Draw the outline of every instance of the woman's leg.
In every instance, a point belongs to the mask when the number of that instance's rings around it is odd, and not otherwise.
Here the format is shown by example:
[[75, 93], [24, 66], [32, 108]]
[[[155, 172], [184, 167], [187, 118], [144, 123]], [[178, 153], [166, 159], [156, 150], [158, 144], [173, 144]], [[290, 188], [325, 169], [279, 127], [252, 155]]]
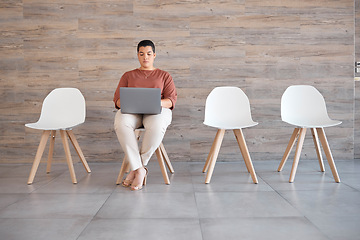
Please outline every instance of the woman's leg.
[[138, 143], [135, 134], [134, 130], [142, 125], [142, 115], [136, 114], [122, 114], [120, 110], [116, 114], [114, 124], [114, 128], [120, 144], [123, 150], [126, 155], [130, 165], [130, 170], [135, 170], [143, 166], [139, 151]]
[[172, 120], [172, 110], [165, 108], [163, 108], [161, 113], [156, 115], [144, 115], [143, 120], [143, 125], [145, 129], [144, 137], [143, 137], [141, 150], [140, 152], [142, 161], [145, 167], [146, 166], [151, 157], [162, 141], [165, 134], [167, 128], [170, 124]]

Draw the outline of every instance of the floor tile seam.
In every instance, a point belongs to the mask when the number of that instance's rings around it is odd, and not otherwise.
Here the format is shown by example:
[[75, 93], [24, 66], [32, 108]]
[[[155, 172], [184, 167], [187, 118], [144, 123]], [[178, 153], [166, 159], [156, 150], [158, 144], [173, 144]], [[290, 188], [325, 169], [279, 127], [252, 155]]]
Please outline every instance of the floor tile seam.
[[[1, 212], [1, 211], [13, 205], [18, 203], [19, 202], [24, 200], [29, 197], [28, 195], [32, 194], [30, 193], [15, 193], [16, 194], [23, 195], [24, 195], [24, 196], [14, 202], [9, 204], [10, 205], [6, 205], [5, 207], [0, 208], [0, 214]], [[4, 194], [13, 195], [15, 194], [14, 193], [8, 193], [10, 194], [6, 193], [0, 193], [0, 195]]]
[[[220, 164], [233, 163], [238, 163], [236, 162], [220, 162]], [[98, 163], [95, 165], [100, 166], [104, 164], [109, 164], [107, 163]], [[65, 174], [63, 173], [67, 172], [65, 168], [60, 175]], [[257, 171], [257, 175], [259, 172], [260, 174], [265, 172], [260, 171]], [[24, 165], [26, 164], [19, 164], [19, 166]], [[78, 164], [80, 165], [80, 161]], [[64, 163], [60, 163], [58, 164], [62, 164]], [[189, 174], [192, 175], [192, 173]], [[1, 163], [0, 165], [1, 167]], [[110, 163], [109, 165], [111, 165]], [[310, 172], [309, 174], [311, 174]], [[85, 174], [84, 176], [86, 176]]]
[[328, 239], [331, 240], [330, 236], [327, 235], [327, 234], [317, 227], [318, 226], [308, 219], [305, 215], [303, 216], [281, 216], [275, 217], [277, 216], [265, 217], [257, 217], [259, 216], [253, 217], [224, 217], [204, 218], [200, 218], [200, 227], [202, 227], [204, 221], [209, 220], [224, 220], [228, 219], [233, 220], [239, 219], [237, 220], [255, 220], [253, 221], [269, 219], [270, 220], [277, 220], [281, 219], [286, 220], [303, 219], [307, 221], [309, 224], [315, 228]]
[[[292, 202], [284, 197], [282, 195], [280, 192], [288, 192], [299, 191], [301, 190], [296, 190], [290, 191], [292, 190], [286, 191], [276, 191], [275, 189], [275, 191], [279, 196], [280, 197], [298, 212], [299, 212], [299, 214], [306, 218], [306, 219], [314, 225], [307, 216], [306, 211], [305, 212], [300, 209], [302, 208], [298, 208], [296, 205], [292, 204]], [[303, 192], [307, 192], [309, 191], [313, 192], [317, 192], [320, 190], [303, 190]], [[320, 231], [319, 228], [318, 230]]]
[[[268, 182], [263, 179], [261, 179], [265, 182], [274, 190], [274, 194], [275, 193], [282, 199], [286, 202], [293, 208], [301, 215], [305, 217], [305, 213], [304, 213], [299, 209], [295, 206], [287, 199], [277, 190], [272, 187]], [[293, 192], [294, 191], [289, 191], [289, 192]], [[297, 190], [293, 190], [295, 191]]]
[[[257, 176], [263, 180], [266, 184], [268, 186], [273, 190], [253, 190], [255, 191], [250, 190], [232, 191], [217, 191], [219, 190], [213, 191], [215, 190], [207, 191], [198, 191], [194, 189], [194, 192], [197, 193], [210, 193], [208, 192], [215, 193], [217, 192], [222, 193], [249, 193], [270, 192], [276, 192], [275, 189], [260, 176], [256, 173]], [[254, 184], [253, 182], [249, 182], [249, 184], [251, 184], [255, 186], [259, 185], [261, 183]]]
[[[94, 161], [88, 161], [89, 164], [98, 166], [101, 165], [121, 165], [121, 161], [104, 162]], [[3, 166], [22, 166], [26, 165], [30, 166], [34, 163], [32, 162], [26, 162], [22, 163], [0, 163], [0, 167]], [[281, 160], [252, 160], [253, 163], [257, 163], [258, 164], [262, 162], [264, 162], [268, 164], [272, 163], [275, 164], [275, 163], [279, 164]], [[204, 161], [173, 161], [174, 165], [178, 163], [181, 164], [185, 163], [194, 164], [203, 164], [206, 162]], [[360, 164], [360, 159], [352, 159], [348, 160], [336, 159], [336, 163], [342, 163], [355, 162], [359, 162]], [[58, 160], [60, 161], [54, 162], [53, 161], [52, 165], [63, 165], [67, 166], [66, 160], [62, 161]], [[232, 160], [234, 161], [217, 161], [217, 163], [226, 163], [224, 164], [230, 163], [228, 164], [235, 163], [242, 163], [237, 160]], [[306, 163], [319, 161], [317, 160], [319, 159], [315, 158], [313, 159], [302, 159], [302, 162]], [[74, 165], [77, 165], [82, 166], [82, 162], [79, 160], [74, 161]], [[47, 163], [47, 160], [44, 160], [40, 163]], [[155, 162], [150, 164], [155, 164], [156, 166]], [[153, 161], [156, 162], [156, 160]]]
[[[72, 183], [73, 185], [77, 185], [78, 184], [84, 179], [89, 176], [91, 176], [91, 173], [93, 172], [86, 172], [79, 180], [77, 177], [77, 183], [76, 184]], [[86, 171], [85, 168], [84, 170]], [[67, 173], [66, 171], [65, 173]], [[70, 182], [70, 179], [69, 180]]]
[[[325, 191], [323, 192], [329, 191], [333, 192], [333, 189], [328, 189], [324, 188], [326, 189], [311, 189], [305, 190], [307, 189], [290, 190], [285, 189], [283, 190], [277, 190], [275, 191], [279, 193], [280, 195], [281, 193], [282, 192], [314, 192]], [[349, 186], [346, 186], [350, 188], [351, 189], [341, 189], [341, 191], [350, 193], [355, 192], [360, 192], [360, 190], [357, 189]]]
[[199, 190], [197, 190], [193, 193], [213, 193], [230, 194], [228, 193], [232, 194], [247, 193], [247, 194], [256, 193], [270, 193], [275, 191], [267, 190], [256, 190], [252, 191], [248, 190], [231, 190], [233, 191], [228, 190], [224, 191], [218, 190], [205, 191]]
[[126, 219], [137, 220], [194, 220], [199, 219], [201, 218], [195, 217], [127, 217], [129, 216], [123, 217], [102, 217], [96, 216], [91, 220], [122, 220]]
[[[200, 230], [201, 238], [203, 240], [205, 239], [204, 235], [206, 231], [206, 229], [203, 229], [204, 227], [201, 220], [200, 216], [199, 215], [198, 222]], [[196, 201], [197, 210], [198, 209], [198, 205]], [[198, 211], [199, 213], [199, 210]]]
[[49, 191], [43, 192], [35, 192], [30, 194], [41, 194], [46, 195], [44, 194], [53, 195], [105, 195], [112, 194], [112, 191], [114, 190], [110, 190], [107, 192], [100, 192], [102, 191], [96, 192], [90, 192], [92, 191], [86, 192], [87, 191], [79, 192], [53, 192]]
[[93, 219], [93, 216], [85, 217], [78, 217], [68, 216], [70, 217], [65, 218], [67, 217], [54, 218], [36, 217], [0, 217], [0, 220], [67, 220], [71, 219], [71, 220], [75, 219], [78, 220], [82, 220], [89, 219], [89, 220]]
[[[324, 174], [326, 178], [333, 179], [333, 178], [329, 176], [328, 172], [323, 172], [325, 173], [318, 171], [310, 172], [306, 171], [302, 172], [303, 171], [299, 171], [296, 173], [303, 175], [313, 175], [317, 174], [322, 173]], [[266, 171], [256, 171], [256, 175], [268, 175], [266, 176], [277, 174], [275, 173], [280, 173], [277, 171], [272, 172]], [[250, 174], [246, 171], [240, 171], [242, 172], [237, 171], [232, 173], [241, 174]], [[200, 176], [199, 173], [191, 173], [190, 177], [198, 177]], [[287, 171], [281, 171], [281, 173], [283, 173], [290, 175], [290, 171], [287, 173]], [[188, 175], [183, 175], [186, 176]], [[202, 173], [201, 171], [200, 173]], [[223, 173], [225, 173], [224, 171]]]
[[3, 195], [27, 195], [32, 194], [28, 192], [24, 193], [26, 192], [23, 193], [19, 192], [21, 193], [17, 192], [12, 193], [10, 192], [0, 192], [0, 196]]
[[348, 187], [352, 189], [354, 190], [352, 191], [360, 192], [360, 189], [358, 189], [346, 183], [342, 182], [340, 183], [343, 184]]
[[21, 166], [32, 166], [33, 163], [29, 163], [31, 162], [27, 163], [0, 163], [0, 167], [4, 166], [5, 167], [13, 167], [15, 168]]
[[[24, 184], [28, 185], [27, 183], [28, 177], [27, 172], [25, 176], [25, 174], [20, 176], [21, 175], [17, 176], [0, 176], [0, 179], [22, 179], [24, 180]], [[48, 175], [36, 176], [35, 175], [34, 182], [32, 184], [28, 184], [31, 185], [36, 184], [36, 183], [41, 181], [42, 180], [38, 181], [36, 180], [40, 178], [44, 178], [43, 179], [48, 177], [50, 175], [46, 174]], [[51, 176], [51, 178], [56, 178], [62, 175], [64, 173], [59, 173], [58, 176]]]
[[[63, 172], [57, 176], [56, 177], [52, 177], [51, 180], [50, 180], [46, 183], [45, 184], [40, 186], [37, 188], [35, 187], [35, 189], [29, 193], [33, 193], [38, 190], [49, 185], [49, 184], [53, 182], [57, 179], [62, 175], [63, 175], [65, 171]], [[29, 185], [30, 184], [26, 184], [30, 186], [31, 185], [34, 186], [33, 184], [35, 184], [33, 183], [31, 184]]]
[[203, 227], [201, 223], [201, 219], [199, 217], [198, 222], [198, 224], [200, 229], [201, 239], [204, 240], [204, 234], [205, 230], [203, 230]]
[[113, 189], [111, 192], [107, 193], [96, 193], [92, 192], [86, 193], [72, 192], [74, 193], [65, 192], [61, 193], [63, 192], [56, 192], [52, 193], [46, 192], [39, 193], [35, 192], [27, 193], [31, 196], [32, 195], [111, 195], [114, 191]]
[[[180, 191], [172, 190], [174, 191], [163, 190], [165, 191], [159, 190], [147, 190], [146, 187], [148, 186], [144, 186], [142, 190], [140, 190], [139, 194], [163, 194], [167, 195], [174, 194], [190, 194], [194, 193], [194, 191], [186, 190], [188, 191], [184, 191], [178, 190]], [[126, 194], [130, 195], [133, 194], [137, 194], [135, 190], [135, 192], [129, 188], [127, 189], [121, 189], [121, 188], [125, 188], [121, 186], [122, 187], [116, 188], [114, 194]], [[122, 190], [119, 190], [120, 189]]]
[[[329, 178], [331, 178], [333, 179], [331, 175], [331, 177], [328, 176], [331, 174], [331, 171], [328, 171], [322, 172], [319, 170], [315, 170], [310, 172], [305, 170], [298, 169], [297, 168], [296, 175], [298, 174], [305, 175], [309, 175], [322, 174]], [[266, 175], [275, 174], [279, 174], [281, 173], [285, 175], [289, 175], [290, 177], [291, 169], [288, 170], [283, 170], [279, 171], [275, 170], [272, 172], [266, 171], [258, 171], [255, 173], [264, 174], [268, 174]]]
[[[191, 176], [190, 174], [192, 188], [192, 192], [191, 192], [194, 199], [195, 204], [197, 212], [197, 216], [199, 217], [200, 216], [198, 206], [196, 195], [196, 192], [194, 184], [194, 179], [192, 175]], [[188, 165], [190, 173], [191, 174], [191, 167], [189, 163], [188, 163], [187, 167]], [[202, 236], [202, 231], [201, 234]], [[202, 238], [203, 240], [203, 235]]]
[[[199, 210], [198, 205], [199, 207], [198, 202], [196, 196], [196, 190], [194, 184], [194, 178], [191, 173], [191, 165], [192, 164], [188, 163], [189, 171], [190, 171], [190, 175], [192, 187], [192, 194], [194, 199], [197, 212], [198, 219], [200, 216]], [[203, 235], [201, 230], [202, 239], [203, 239]]]
[[[193, 178], [191, 179], [192, 183], [193, 190], [192, 194], [194, 198], [194, 201], [197, 212], [198, 220], [200, 217], [200, 212], [199, 207], [198, 200], [196, 196], [196, 192], [193, 181]], [[203, 234], [201, 229], [200, 228], [202, 237], [203, 240]]]
[[201, 217], [198, 219], [203, 220], [208, 220], [225, 219], [261, 219], [271, 219], [275, 220], [282, 219], [290, 219], [288, 220], [295, 219], [307, 219], [306, 216], [302, 215], [300, 216], [245, 216], [227, 217]]
[[[280, 192], [294, 192], [292, 191], [284, 190], [280, 190], [279, 192], [277, 191], [276, 191], [278, 195], [282, 198], [287, 202], [302, 215], [304, 216], [308, 216], [310, 214], [306, 214], [306, 209], [305, 212], [300, 209], [302, 208], [298, 208], [295, 203], [295, 205], [293, 204], [288, 200], [284, 197], [282, 195]], [[319, 192], [319, 190], [297, 190], [295, 191], [302, 192]], [[323, 217], [339, 217], [335, 215], [330, 216], [326, 216], [326, 215]], [[350, 192], [355, 192], [356, 191], [352, 191]], [[347, 216], [349, 215], [345, 215], [343, 216]], [[329, 189], [328, 191], [330, 191]], [[347, 191], [349, 192], [351, 191]]]
[[268, 181], [267, 181], [260, 175], [258, 175], [259, 178], [263, 181], [265, 181], [263, 182], [267, 184], [266, 185], [270, 187], [274, 192], [278, 192], [272, 187], [273, 186], [269, 184]]
[[[144, 188], [142, 194], [190, 194], [194, 192], [194, 191], [189, 190], [185, 191], [177, 190], [164, 191], [158, 190], [146, 190], [144, 186]], [[132, 190], [116, 190], [115, 194], [129, 194], [130, 196]]]
[[311, 223], [311, 225], [324, 235], [324, 236], [330, 240], [332, 240], [332, 238], [325, 233], [327, 232], [322, 231], [317, 225], [306, 216], [304, 216], [306, 220], [310, 223]]
[[96, 217], [97, 215], [107, 202], [114, 192], [116, 188], [114, 188], [112, 192], [111, 192], [103, 203], [96, 212], [97, 213], [94, 213], [89, 221], [86, 225], [78, 235], [76, 238], [77, 239], [81, 238], [80, 237], [86, 230], [92, 222]]
[[[310, 191], [319, 191], [319, 189], [300, 190], [278, 190], [278, 191], [273, 188], [269, 183], [269, 182], [264, 179], [261, 175], [258, 176], [271, 188], [276, 192], [280, 191], [283, 192], [289, 191], [287, 192], [295, 191], [299, 192]], [[360, 190], [357, 189], [348, 185], [348, 184], [341, 182], [339, 183], [335, 183], [338, 184], [343, 184], [348, 187], [352, 189], [354, 190], [352, 191], [360, 191]], [[326, 178], [333, 179], [333, 178], [329, 176], [325, 176], [328, 177]], [[286, 182], [286, 183], [293, 184], [293, 183]], [[348, 191], [344, 189], [343, 191]], [[329, 183], [332, 184], [334, 183]], [[327, 189], [322, 189], [325, 190]], [[330, 188], [329, 190], [331, 190]], [[351, 192], [350, 190], [349, 192]]]

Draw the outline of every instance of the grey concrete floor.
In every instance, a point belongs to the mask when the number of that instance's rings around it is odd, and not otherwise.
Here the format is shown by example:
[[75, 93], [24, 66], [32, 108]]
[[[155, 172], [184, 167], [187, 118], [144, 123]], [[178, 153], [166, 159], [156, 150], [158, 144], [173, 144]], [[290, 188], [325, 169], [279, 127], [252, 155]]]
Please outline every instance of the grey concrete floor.
[[335, 161], [342, 183], [335, 183], [328, 165], [325, 162], [326, 172], [320, 173], [317, 160], [300, 161], [294, 184], [288, 182], [292, 162], [290, 159], [281, 173], [276, 171], [279, 161], [254, 161], [254, 166], [259, 180], [259, 184], [253, 184], [243, 162], [217, 163], [210, 184], [204, 184], [205, 176], [201, 171], [204, 163], [184, 162], [173, 163], [176, 172], [170, 176], [171, 185], [165, 185], [156, 160], [150, 161], [148, 183], [142, 191], [134, 192], [115, 183], [121, 163], [89, 163], [93, 173], [87, 174], [79, 162], [74, 166], [79, 184], [72, 184], [66, 164], [54, 164], [51, 174], [45, 174], [45, 163], [41, 164], [32, 186], [26, 184], [31, 165], [0, 164], [0, 239], [8, 240], [77, 239], [145, 239], [149, 240], [174, 239], [198, 240], [227, 239], [304, 239], [308, 240], [337, 239], [348, 240], [360, 239], [360, 160]]

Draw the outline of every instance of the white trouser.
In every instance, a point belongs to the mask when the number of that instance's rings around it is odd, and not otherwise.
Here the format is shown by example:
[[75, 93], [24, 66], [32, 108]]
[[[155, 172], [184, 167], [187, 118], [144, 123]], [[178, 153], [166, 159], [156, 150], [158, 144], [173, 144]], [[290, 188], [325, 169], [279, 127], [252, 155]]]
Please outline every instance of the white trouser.
[[[158, 148], [162, 141], [166, 131], [172, 120], [172, 111], [166, 108], [162, 108], [161, 114], [153, 115], [131, 114], [125, 114], [121, 113], [121, 110], [118, 110], [115, 117], [114, 126], [115, 131], [121, 146], [129, 162], [131, 170], [135, 170], [143, 166], [146, 166], [154, 152]], [[139, 150], [138, 142], [136, 138], [134, 130], [142, 126], [145, 128], [145, 132], [142, 141], [141, 149]]]

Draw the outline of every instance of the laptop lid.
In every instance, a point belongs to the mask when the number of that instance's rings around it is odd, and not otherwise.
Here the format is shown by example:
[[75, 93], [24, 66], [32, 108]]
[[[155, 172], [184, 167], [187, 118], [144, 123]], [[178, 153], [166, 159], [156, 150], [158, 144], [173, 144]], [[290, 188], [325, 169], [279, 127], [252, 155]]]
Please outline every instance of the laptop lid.
[[142, 88], [120, 87], [120, 97], [121, 111], [122, 113], [143, 114], [161, 114], [161, 92], [160, 88]]

